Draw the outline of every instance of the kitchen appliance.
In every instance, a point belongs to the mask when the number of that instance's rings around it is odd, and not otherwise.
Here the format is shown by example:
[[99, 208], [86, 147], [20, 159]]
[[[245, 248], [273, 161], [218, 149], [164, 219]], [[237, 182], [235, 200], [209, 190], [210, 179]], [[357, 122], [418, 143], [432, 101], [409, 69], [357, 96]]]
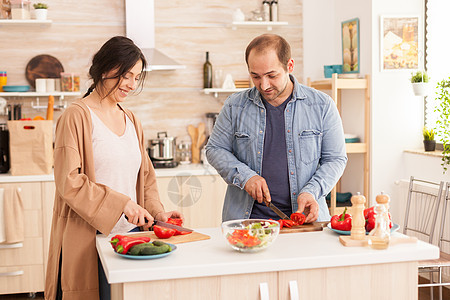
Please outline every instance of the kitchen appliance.
[[6, 124], [0, 124], [0, 173], [6, 173], [9, 171], [10, 167], [10, 162], [9, 143], [9, 132], [7, 129]]
[[179, 164], [176, 160], [176, 137], [167, 137], [167, 132], [157, 132], [157, 138], [149, 140], [148, 153], [150, 157], [155, 168], [171, 168], [175, 167]]
[[206, 133], [208, 137], [211, 135], [212, 131], [218, 115], [220, 114], [218, 113], [208, 112], [210, 113], [206, 113], [207, 123], [207, 131]]

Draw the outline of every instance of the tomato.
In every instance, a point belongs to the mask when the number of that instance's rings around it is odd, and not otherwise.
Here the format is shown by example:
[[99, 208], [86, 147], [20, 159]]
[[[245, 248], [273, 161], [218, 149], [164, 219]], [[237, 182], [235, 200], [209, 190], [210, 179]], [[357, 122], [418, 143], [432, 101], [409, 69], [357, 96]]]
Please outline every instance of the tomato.
[[183, 222], [184, 221], [180, 218], [168, 218], [168, 221], [165, 223], [174, 224], [172, 225], [182, 226]]
[[248, 229], [235, 229], [232, 234], [227, 236], [227, 238], [230, 243], [231, 244], [235, 245], [239, 243], [246, 247], [253, 247], [258, 245], [262, 242], [261, 241], [258, 237], [250, 235]]
[[306, 216], [304, 214], [300, 213], [295, 213], [291, 214], [290, 218], [295, 224], [296, 225], [300, 225], [304, 224], [305, 220], [306, 220]]
[[158, 238], [163, 239], [169, 238], [175, 234], [177, 230], [163, 227], [162, 226], [154, 225], [153, 228], [155, 234]]
[[294, 223], [295, 222], [291, 220], [281, 219], [278, 221], [280, 224], [280, 229], [284, 227], [287, 228], [289, 228], [295, 225]]

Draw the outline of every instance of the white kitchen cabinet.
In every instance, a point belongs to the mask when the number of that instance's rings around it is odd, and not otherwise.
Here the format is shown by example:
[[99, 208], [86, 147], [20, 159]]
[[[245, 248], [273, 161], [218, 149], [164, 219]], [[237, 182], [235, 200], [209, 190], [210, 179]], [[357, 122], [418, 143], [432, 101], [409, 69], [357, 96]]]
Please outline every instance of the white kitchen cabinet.
[[184, 226], [192, 228], [213, 227], [220, 226], [222, 218], [222, 209], [227, 185], [219, 175], [189, 175], [185, 173], [180, 173], [180, 176], [162, 177], [157, 177], [157, 181], [161, 200], [164, 205], [166, 211], [177, 210], [184, 214], [185, 221]]
[[0, 184], [0, 188], [9, 189], [15, 189], [20, 188], [24, 209], [24, 240], [22, 243], [8, 244], [0, 244], [0, 294], [8, 294], [34, 292], [44, 291], [44, 286], [45, 270], [47, 262], [48, 246], [48, 237], [50, 229], [47, 219], [52, 210], [53, 204], [49, 205], [53, 196], [51, 186], [52, 182], [15, 182]]

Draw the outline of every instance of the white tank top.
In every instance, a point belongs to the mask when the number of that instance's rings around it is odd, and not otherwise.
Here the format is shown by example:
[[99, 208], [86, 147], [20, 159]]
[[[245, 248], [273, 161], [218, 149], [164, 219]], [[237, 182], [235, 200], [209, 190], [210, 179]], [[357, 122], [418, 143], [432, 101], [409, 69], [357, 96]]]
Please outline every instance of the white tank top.
[[[136, 192], [137, 178], [141, 163], [141, 153], [139, 147], [139, 143], [134, 125], [130, 119], [125, 114], [126, 124], [126, 128], [124, 134], [119, 136], [110, 130], [90, 108], [92, 123], [92, 140], [96, 182], [107, 186], [114, 190], [130, 197], [132, 201], [136, 202]], [[130, 231], [137, 226], [127, 221], [123, 213], [110, 234], [123, 233]]]

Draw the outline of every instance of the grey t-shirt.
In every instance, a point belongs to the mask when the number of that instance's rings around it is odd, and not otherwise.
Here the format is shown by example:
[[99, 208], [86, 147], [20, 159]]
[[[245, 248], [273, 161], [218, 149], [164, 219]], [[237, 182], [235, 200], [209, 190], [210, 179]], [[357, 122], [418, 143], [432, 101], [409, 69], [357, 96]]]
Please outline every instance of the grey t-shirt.
[[[271, 196], [272, 203], [289, 216], [292, 212], [288, 172], [287, 151], [286, 145], [284, 112], [288, 102], [292, 99], [292, 93], [282, 104], [276, 107], [273, 106], [263, 99], [263, 102], [266, 108], [266, 124], [263, 153], [262, 170], [261, 175], [267, 182]], [[271, 218], [277, 220], [281, 218], [263, 203], [259, 203], [255, 200], [250, 218], [266, 219]]]

